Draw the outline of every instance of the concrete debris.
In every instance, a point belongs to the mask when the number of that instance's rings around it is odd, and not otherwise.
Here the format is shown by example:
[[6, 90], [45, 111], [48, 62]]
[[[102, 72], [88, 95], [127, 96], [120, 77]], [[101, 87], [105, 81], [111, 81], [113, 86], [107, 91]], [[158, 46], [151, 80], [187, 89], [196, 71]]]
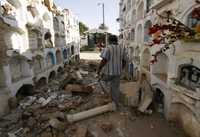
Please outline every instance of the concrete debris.
[[31, 96], [27, 98], [28, 99], [23, 101], [25, 102], [21, 102], [20, 105], [22, 108], [26, 108], [27, 106], [31, 106], [36, 100], [38, 98]]
[[55, 118], [53, 120], [52, 118], [49, 122], [49, 125], [54, 128], [61, 131], [64, 131], [66, 127], [66, 125], [62, 122]]
[[[23, 93], [23, 97], [18, 98], [14, 97], [10, 98], [8, 102], [11, 109], [10, 114], [7, 115], [1, 118], [0, 127], [0, 136], [5, 134], [10, 137], [37, 137], [35, 136], [46, 137], [53, 136], [60, 137], [64, 137], [68, 136], [73, 137], [87, 137], [88, 131], [87, 126], [74, 126], [73, 122], [77, 121], [110, 111], [114, 111], [116, 109], [115, 105], [111, 103], [109, 105], [110, 100], [109, 96], [102, 96], [95, 86], [88, 85], [95, 79], [93, 76], [95, 72], [91, 69], [90, 71], [84, 71], [89, 69], [89, 65], [85, 64], [79, 67], [79, 65], [73, 66], [66, 66], [64, 73], [65, 74], [61, 74], [53, 80], [52, 80], [46, 85], [40, 85], [35, 88], [30, 92], [35, 94], [27, 94]], [[104, 130], [111, 129], [107, 127]], [[71, 124], [67, 123], [71, 121]], [[93, 67], [96, 65], [92, 65]], [[104, 125], [105, 127], [108, 125]]]
[[93, 92], [94, 88], [92, 86], [88, 86], [75, 84], [69, 84], [65, 86], [65, 90], [69, 92], [72, 92], [72, 94], [80, 93], [89, 94]]
[[76, 75], [78, 80], [83, 80], [83, 78], [80, 71], [76, 71]]
[[111, 132], [112, 128], [113, 130], [113, 125], [109, 122], [105, 122], [107, 123], [102, 123], [100, 126], [103, 131], [107, 133], [110, 132]]
[[22, 135], [23, 129], [24, 128], [22, 128], [18, 129], [18, 130], [13, 132], [9, 132], [8, 135], [10, 137], [17, 137]]
[[125, 136], [121, 129], [119, 128], [116, 129], [119, 137], [125, 137]]
[[[128, 137], [129, 130], [133, 130], [130, 128], [125, 128], [132, 126], [131, 122], [140, 123], [138, 117], [134, 114], [127, 113], [128, 109], [120, 107], [120, 109], [114, 113], [110, 113], [116, 110], [115, 104], [111, 103], [111, 98], [109, 94], [101, 94], [102, 90], [99, 84], [94, 84], [95, 80], [98, 83], [95, 70], [97, 66], [93, 63], [84, 63], [68, 66], [64, 70], [64, 74], [58, 73], [58, 75], [48, 83], [44, 85], [37, 85], [32, 94], [27, 94], [23, 93], [23, 98], [10, 98], [8, 103], [11, 109], [7, 115], [0, 117], [0, 137], [109, 137]], [[132, 91], [132, 82], [127, 84], [122, 84], [122, 88], [124, 88], [124, 104], [134, 106], [136, 98], [133, 98], [136, 91]], [[107, 90], [108, 90], [106, 83], [102, 82]], [[116, 127], [118, 122], [123, 123]], [[158, 126], [153, 124], [155, 127], [151, 126], [152, 129]], [[5, 100], [1, 103], [7, 103]], [[95, 116], [100, 115], [102, 116], [95, 117]]]
[[109, 103], [109, 104], [99, 107], [86, 111], [71, 115], [67, 115], [67, 118], [70, 123], [85, 119], [90, 117], [94, 116], [107, 112], [111, 112], [116, 110], [116, 105], [113, 103]]
[[81, 69], [80, 72], [81, 74], [85, 76], [89, 74], [88, 71], [85, 71]]
[[75, 135], [72, 137], [87, 137], [88, 128], [85, 126], [79, 125], [77, 128]]
[[51, 97], [48, 97], [47, 99], [42, 102], [42, 106], [44, 107], [45, 106], [51, 101]]
[[88, 130], [88, 134], [92, 137], [108, 137], [108, 136], [98, 125], [94, 124], [90, 126]]

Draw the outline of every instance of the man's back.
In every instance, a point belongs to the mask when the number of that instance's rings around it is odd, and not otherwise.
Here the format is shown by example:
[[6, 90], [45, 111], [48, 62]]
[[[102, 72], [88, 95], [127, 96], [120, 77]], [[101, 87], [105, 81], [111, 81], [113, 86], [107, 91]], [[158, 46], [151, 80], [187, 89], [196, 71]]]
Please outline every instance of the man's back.
[[107, 75], [120, 75], [122, 71], [122, 60], [124, 59], [124, 55], [125, 53], [124, 48], [123, 48], [118, 45], [110, 44], [112, 45], [108, 45], [105, 49], [103, 53], [102, 51], [101, 57], [106, 59], [107, 60], [107, 64], [105, 65], [104, 72]]

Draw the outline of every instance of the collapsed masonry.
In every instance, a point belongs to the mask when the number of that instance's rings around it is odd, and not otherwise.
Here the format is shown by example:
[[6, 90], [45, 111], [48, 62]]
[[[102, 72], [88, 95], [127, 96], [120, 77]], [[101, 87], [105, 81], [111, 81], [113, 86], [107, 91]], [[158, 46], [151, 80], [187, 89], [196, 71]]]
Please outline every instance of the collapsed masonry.
[[[127, 106], [136, 107], [138, 98], [136, 91], [137, 91], [137, 84], [132, 82], [122, 81], [121, 94], [121, 100], [125, 106], [122, 107], [120, 111], [119, 110], [114, 113], [108, 113], [116, 110], [115, 105], [111, 103], [111, 98], [109, 94], [102, 89], [96, 78], [96, 71], [97, 65], [93, 62], [80, 61], [82, 63], [73, 65], [73, 64], [66, 66], [58, 75], [51, 79], [51, 83], [41, 85], [40, 83], [32, 90], [26, 90], [26, 92], [20, 92], [16, 98], [11, 98], [9, 101], [9, 105], [12, 111], [0, 118], [0, 136], [3, 137], [107, 137], [110, 133], [114, 136], [127, 137], [131, 136], [130, 132], [123, 130], [126, 126], [126, 122], [130, 124], [135, 122], [138, 118], [128, 110]], [[121, 118], [117, 117], [112, 121], [104, 117], [109, 116], [114, 117], [119, 114]], [[143, 122], [140, 126], [147, 126]], [[124, 126], [123, 123], [122, 119], [126, 120]], [[149, 128], [153, 128], [152, 123], [151, 123]], [[132, 130], [132, 126], [128, 125], [127, 126]], [[174, 137], [184, 137], [178, 135]], [[118, 122], [119, 124], [114, 124], [114, 122]], [[163, 123], [163, 118], [160, 122]], [[32, 88], [28, 86], [27, 89]], [[104, 85], [104, 88], [108, 88]], [[99, 117], [93, 117], [99, 115]], [[27, 91], [32, 91], [27, 93]]]
[[[107, 93], [106, 95], [101, 89], [94, 86], [90, 86], [90, 83], [93, 83], [95, 74], [95, 68], [90, 68], [85, 65], [82, 68], [79, 64], [75, 66], [65, 67], [63, 71], [48, 84], [36, 87], [36, 88], [27, 94], [27, 91], [20, 94], [18, 94], [17, 98], [10, 98], [9, 105], [11, 109], [10, 113], [1, 118], [0, 127], [0, 136], [3, 137], [25, 137], [50, 136], [54, 135], [60, 137], [65, 136], [63, 135], [73, 136], [69, 134], [75, 134], [72, 127], [70, 123], [81, 120], [103, 113], [115, 110], [115, 105], [108, 103], [112, 101]], [[88, 69], [91, 72], [88, 75]]]

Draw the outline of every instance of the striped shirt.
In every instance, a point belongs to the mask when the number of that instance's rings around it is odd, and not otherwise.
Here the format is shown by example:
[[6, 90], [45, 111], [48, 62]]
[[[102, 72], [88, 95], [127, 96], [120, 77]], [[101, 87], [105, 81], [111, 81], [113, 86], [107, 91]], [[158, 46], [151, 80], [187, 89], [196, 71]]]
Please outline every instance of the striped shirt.
[[103, 73], [106, 75], [116, 76], [121, 75], [122, 69], [122, 60], [125, 60], [126, 59], [126, 55], [125, 48], [122, 47], [118, 45], [111, 45], [107, 46], [104, 50], [102, 50], [100, 57], [107, 60], [107, 62], [104, 68], [103, 69]]

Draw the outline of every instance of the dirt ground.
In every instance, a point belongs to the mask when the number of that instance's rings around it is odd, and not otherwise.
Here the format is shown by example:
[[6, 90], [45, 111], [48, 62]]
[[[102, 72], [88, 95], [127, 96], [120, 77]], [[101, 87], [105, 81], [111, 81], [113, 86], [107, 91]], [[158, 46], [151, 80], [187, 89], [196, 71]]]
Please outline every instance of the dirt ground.
[[[119, 111], [98, 116], [81, 122], [80, 123], [85, 125], [86, 126], [95, 133], [97, 137], [187, 137], [182, 130], [173, 123], [171, 123], [167, 122], [161, 114], [155, 113], [149, 116], [136, 116], [128, 110], [124, 111]], [[100, 128], [102, 123], [108, 123], [112, 125], [112, 128], [110, 132], [105, 132]]]

